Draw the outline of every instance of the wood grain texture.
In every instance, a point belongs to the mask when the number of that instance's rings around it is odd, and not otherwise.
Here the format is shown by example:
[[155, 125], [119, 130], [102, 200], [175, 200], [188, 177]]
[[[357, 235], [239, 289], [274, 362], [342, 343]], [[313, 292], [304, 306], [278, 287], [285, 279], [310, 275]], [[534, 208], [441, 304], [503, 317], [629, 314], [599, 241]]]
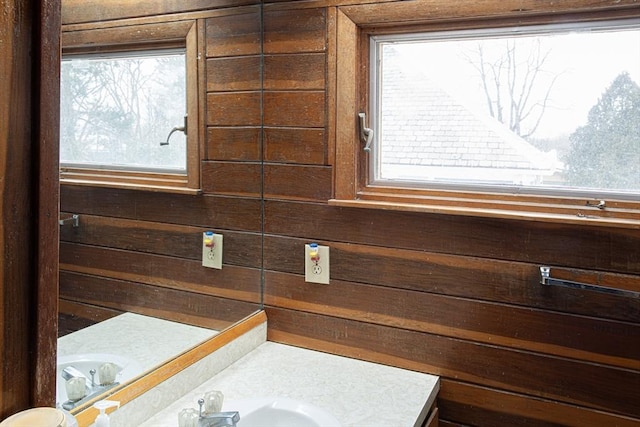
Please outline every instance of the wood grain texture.
[[207, 90], [211, 92], [220, 91], [248, 91], [261, 89], [261, 61], [260, 56], [251, 56], [220, 58], [211, 58], [206, 61], [207, 83]]
[[230, 160], [257, 161], [261, 161], [261, 129], [259, 126], [249, 127], [207, 127], [207, 155], [205, 160]]
[[309, 128], [282, 128], [266, 127], [264, 130], [264, 162], [276, 162], [323, 165], [327, 163], [326, 146], [325, 142], [326, 136], [326, 131], [322, 128], [311, 129]]
[[72, 213], [111, 216], [118, 218], [216, 228], [222, 230], [227, 230], [261, 231], [261, 213], [259, 200], [219, 196], [196, 196], [104, 188], [69, 186], [62, 186], [61, 191], [61, 210]]
[[82, 224], [79, 228], [67, 227], [61, 227], [61, 241], [65, 243], [83, 245], [97, 245], [117, 249], [148, 253], [186, 259], [199, 260], [202, 255], [201, 251], [202, 233], [208, 230], [224, 234], [224, 263], [231, 265], [259, 268], [261, 260], [251, 257], [247, 257], [247, 253], [259, 251], [261, 247], [261, 236], [257, 233], [249, 233], [242, 231], [223, 230], [215, 228], [190, 226], [89, 215], [82, 215], [80, 220]]
[[206, 57], [212, 57], [250, 55], [256, 55], [261, 53], [261, 14], [259, 6], [251, 9], [248, 13], [242, 13], [210, 18], [206, 20]]
[[207, 125], [214, 126], [234, 126], [238, 127], [253, 126], [260, 126], [262, 113], [261, 104], [262, 97], [259, 91], [251, 91], [253, 92], [208, 93], [206, 97], [207, 105]]
[[306, 89], [310, 90], [317, 89], [325, 90], [326, 58], [325, 54], [313, 53], [315, 54], [281, 55], [265, 55], [264, 60], [264, 90], [293, 89]]
[[298, 127], [315, 128], [324, 126], [325, 120], [325, 91], [280, 91], [278, 92], [265, 92], [263, 97], [264, 111], [264, 125], [271, 127]]
[[[517, 5], [496, 1], [456, 3], [433, 0], [388, 2], [371, 0], [348, 2], [345, 1], [269, 2], [265, 6], [265, 58], [306, 61], [310, 52], [326, 52], [324, 120], [312, 128], [325, 131], [324, 145], [292, 111], [313, 105], [309, 100], [295, 104], [295, 96], [314, 92], [296, 70], [270, 81], [265, 71], [265, 97], [265, 138], [264, 299], [269, 318], [269, 339], [277, 341], [440, 375], [448, 385], [439, 417], [441, 425], [543, 426], [634, 425], [640, 422], [640, 401], [633, 391], [640, 386], [640, 300], [573, 289], [550, 288], [539, 285], [539, 265], [550, 265], [562, 278], [634, 289], [640, 285], [640, 235], [636, 230], [553, 222], [546, 223], [521, 220], [330, 206], [321, 197], [295, 199], [305, 194], [300, 178], [310, 163], [320, 165], [320, 153], [327, 153], [325, 174], [332, 175], [355, 160], [343, 153], [356, 151], [342, 142], [357, 140], [353, 105], [364, 100], [357, 90], [366, 73], [358, 51], [358, 23], [374, 32], [393, 22], [405, 21], [422, 30], [425, 22], [440, 30], [454, 19], [467, 26], [478, 25], [476, 20], [497, 17], [538, 23], [550, 18], [559, 22], [579, 13], [597, 11], [586, 19], [638, 14], [638, 6], [630, 2], [572, 0], [561, 5], [528, 1]], [[305, 284], [301, 248], [311, 240], [331, 247], [331, 282], [327, 287]], [[323, 6], [327, 40], [318, 44], [298, 27]], [[339, 194], [356, 197], [356, 182], [318, 181], [317, 195]], [[371, 9], [385, 16], [382, 27], [372, 26]], [[335, 83], [347, 93], [334, 98]], [[278, 177], [277, 186], [268, 184], [269, 173]]]
[[202, 163], [202, 190], [210, 194], [234, 195], [237, 196], [257, 198], [261, 197], [262, 192], [261, 179], [261, 163], [208, 161]]
[[[322, 314], [326, 307], [332, 307], [332, 316], [480, 342], [587, 361], [640, 371], [640, 346], [628, 345], [627, 341], [640, 342], [640, 326], [623, 322], [591, 318], [512, 305], [461, 298], [380, 286], [375, 286], [333, 279], [341, 273], [332, 262], [331, 293], [322, 288], [306, 286], [301, 271], [298, 275], [266, 272], [264, 304], [297, 310]], [[340, 257], [343, 253], [335, 251], [332, 244], [332, 261]], [[339, 267], [349, 267], [341, 262]]]
[[560, 22], [564, 19], [569, 19], [577, 13], [584, 12], [592, 13], [615, 12], [628, 16], [638, 12], [638, 5], [636, 1], [632, 0], [613, 1], [609, 0], [573, 0], [565, 1], [560, 4], [553, 2], [541, 2], [534, 0], [487, 0], [480, 2], [448, 2], [440, 0], [412, 0], [393, 2], [361, 2], [378, 4], [357, 4], [344, 6], [339, 8], [356, 23], [363, 26], [374, 25], [378, 26], [395, 23], [412, 24], [428, 22], [450, 22], [454, 20], [464, 20], [468, 21], [483, 19], [511, 18], [522, 19], [529, 17], [537, 17], [541, 15], [553, 16], [554, 22]]
[[176, 0], [158, 2], [154, 0], [139, 0], [132, 2], [125, 0], [65, 0], [63, 6], [63, 24], [72, 24], [142, 17], [150, 17], [190, 11], [209, 10], [215, 8], [258, 4], [259, 0], [194, 0], [187, 2]]
[[222, 270], [213, 270], [202, 266], [200, 259], [196, 260], [183, 259], [144, 253], [92, 246], [61, 243], [60, 270], [86, 274], [103, 278], [142, 283], [175, 289], [188, 290], [193, 292], [259, 304], [260, 298], [258, 285], [260, 274], [258, 269], [229, 265], [224, 265]]
[[264, 198], [287, 199], [317, 201], [323, 201], [330, 197], [331, 181], [332, 177], [331, 172], [331, 168], [323, 166], [288, 165], [277, 164], [265, 164], [264, 169]]
[[61, 47], [60, 34], [61, 16], [59, 0], [46, 0], [34, 3], [39, 7], [38, 15], [40, 28], [38, 42], [38, 80], [37, 105], [39, 105], [37, 135], [38, 140], [37, 149], [37, 211], [36, 242], [38, 249], [36, 259], [37, 267], [36, 304], [38, 308], [35, 322], [37, 331], [35, 349], [32, 353], [34, 380], [31, 402], [34, 406], [55, 406], [56, 387], [57, 323], [57, 312], [59, 240], [59, 131], [60, 109], [59, 102], [60, 84], [50, 75], [58, 75], [60, 70], [60, 53]]
[[113, 279], [80, 273], [63, 271], [61, 275], [61, 299], [76, 304], [82, 304], [88, 308], [96, 306], [105, 309], [123, 312], [131, 312], [140, 314], [217, 330], [223, 330], [232, 324], [256, 311], [258, 307], [256, 303], [245, 302], [239, 299], [227, 298], [196, 292], [189, 288], [160, 286], [124, 280]]
[[36, 209], [36, 200], [31, 189], [36, 175], [29, 159], [36, 154], [32, 152], [35, 129], [22, 124], [38, 121], [37, 113], [32, 113], [33, 84], [31, 71], [34, 65], [30, 53], [34, 47], [35, 22], [30, 22], [30, 14], [35, 13], [33, 2], [14, 0], [4, 4], [0, 19], [0, 53], [3, 59], [0, 64], [0, 92], [4, 94], [0, 100], [0, 200], [0, 315], [3, 334], [0, 340], [0, 356], [3, 362], [0, 372], [0, 418], [6, 417], [29, 406], [31, 397], [30, 384], [32, 377], [28, 354], [34, 349], [29, 325], [35, 318], [35, 311], [30, 302], [36, 288], [30, 273], [37, 266], [30, 254], [30, 242], [36, 227], [30, 220], [30, 213]]
[[265, 54], [284, 53], [323, 52], [326, 48], [326, 10], [322, 8], [299, 10], [292, 13], [286, 10], [282, 11], [265, 11], [263, 15], [264, 24], [263, 47]]
[[[346, 208], [267, 201], [265, 207], [268, 221], [266, 231], [270, 233], [301, 237], [310, 235], [321, 236], [328, 241], [341, 241], [479, 257], [510, 261], [527, 261], [553, 266], [636, 275], [640, 274], [640, 230], [627, 230], [583, 227], [566, 224], [555, 224], [473, 217], [422, 214], [413, 212], [396, 212], [371, 209]], [[290, 216], [292, 211], [298, 214], [294, 217]], [[315, 219], [311, 222], [306, 220], [311, 217]]]
[[520, 425], [581, 427], [588, 426], [607, 426], [630, 427], [637, 425], [637, 421], [624, 416], [609, 414], [543, 399], [531, 399], [530, 397], [514, 393], [499, 391], [475, 385], [452, 380], [442, 380], [438, 399], [438, 403], [441, 416], [450, 419], [456, 419], [465, 424], [482, 425], [489, 424], [499, 426], [516, 426]]

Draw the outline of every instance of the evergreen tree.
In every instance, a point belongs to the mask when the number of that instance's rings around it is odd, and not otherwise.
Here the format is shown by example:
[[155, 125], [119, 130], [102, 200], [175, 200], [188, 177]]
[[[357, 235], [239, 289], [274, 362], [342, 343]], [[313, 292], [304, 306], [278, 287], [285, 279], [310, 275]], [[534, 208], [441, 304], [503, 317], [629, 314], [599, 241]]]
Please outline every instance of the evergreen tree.
[[568, 153], [564, 160], [567, 167], [567, 180], [569, 185], [582, 187], [607, 189], [640, 190], [640, 87], [630, 77], [628, 73], [624, 72], [616, 77], [612, 84], [603, 94], [596, 105], [589, 112], [587, 124], [577, 129], [570, 137], [571, 145]]

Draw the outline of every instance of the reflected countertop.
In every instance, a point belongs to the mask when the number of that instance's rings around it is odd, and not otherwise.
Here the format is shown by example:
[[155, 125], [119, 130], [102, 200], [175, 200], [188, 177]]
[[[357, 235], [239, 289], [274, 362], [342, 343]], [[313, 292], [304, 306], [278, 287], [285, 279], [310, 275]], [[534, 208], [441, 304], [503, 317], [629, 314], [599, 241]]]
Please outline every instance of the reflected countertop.
[[99, 353], [107, 353], [123, 355], [136, 360], [140, 363], [145, 371], [159, 365], [217, 334], [217, 331], [188, 325], [133, 313], [125, 313], [64, 336], [58, 339], [58, 356], [68, 356], [76, 354]]
[[435, 399], [439, 388], [439, 379], [435, 376], [270, 342], [265, 342], [242, 358], [148, 420], [140, 427], [177, 427], [177, 416], [180, 410], [187, 407], [197, 407], [197, 401], [206, 391], [219, 390], [224, 393], [225, 401], [252, 397], [279, 396], [302, 400], [322, 408], [331, 413], [346, 427], [380, 426], [384, 425], [403, 426], [413, 426], [418, 419], [424, 418]]

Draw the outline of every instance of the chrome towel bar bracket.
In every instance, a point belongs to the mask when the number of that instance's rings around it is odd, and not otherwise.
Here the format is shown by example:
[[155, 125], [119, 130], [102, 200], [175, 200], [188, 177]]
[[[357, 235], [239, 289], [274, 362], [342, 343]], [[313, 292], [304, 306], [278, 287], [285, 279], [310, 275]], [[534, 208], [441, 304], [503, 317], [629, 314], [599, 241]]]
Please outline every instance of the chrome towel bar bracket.
[[558, 286], [592, 291], [623, 296], [634, 298], [640, 298], [640, 292], [623, 289], [594, 285], [554, 278], [551, 277], [551, 267], [547, 266], [540, 266], [540, 284], [548, 286]]
[[63, 219], [59, 219], [59, 225], [63, 226], [70, 223], [74, 227], [78, 227], [79, 225], [79, 216], [78, 214], [74, 214], [71, 216]]

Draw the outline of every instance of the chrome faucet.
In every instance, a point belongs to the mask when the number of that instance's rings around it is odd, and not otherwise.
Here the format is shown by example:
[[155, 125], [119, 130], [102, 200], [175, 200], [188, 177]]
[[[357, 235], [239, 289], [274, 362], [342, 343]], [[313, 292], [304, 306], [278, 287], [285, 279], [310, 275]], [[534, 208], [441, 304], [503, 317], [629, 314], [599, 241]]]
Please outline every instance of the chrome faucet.
[[220, 412], [208, 414], [203, 414], [204, 399], [199, 399], [198, 402], [200, 408], [199, 411], [198, 427], [236, 427], [238, 422], [240, 421], [240, 417], [239, 412], [235, 411]]

